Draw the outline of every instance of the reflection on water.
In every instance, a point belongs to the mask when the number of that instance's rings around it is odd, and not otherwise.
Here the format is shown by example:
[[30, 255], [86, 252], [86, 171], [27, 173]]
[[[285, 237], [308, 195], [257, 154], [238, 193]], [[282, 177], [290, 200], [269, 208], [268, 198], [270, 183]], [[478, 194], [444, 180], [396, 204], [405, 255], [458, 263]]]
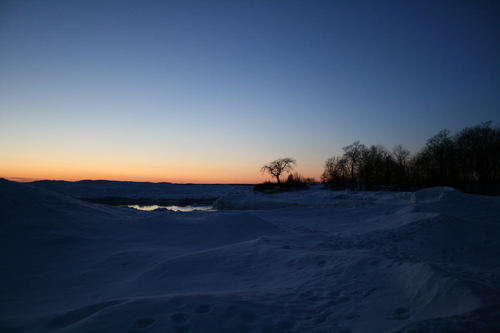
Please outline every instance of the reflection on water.
[[201, 205], [195, 204], [193, 205], [180, 206], [174, 205], [167, 205], [169, 206], [163, 205], [126, 205], [126, 207], [128, 207], [140, 210], [151, 211], [161, 208], [162, 209], [166, 209], [174, 211], [190, 212], [193, 211], [215, 211], [214, 206], [212, 205]]

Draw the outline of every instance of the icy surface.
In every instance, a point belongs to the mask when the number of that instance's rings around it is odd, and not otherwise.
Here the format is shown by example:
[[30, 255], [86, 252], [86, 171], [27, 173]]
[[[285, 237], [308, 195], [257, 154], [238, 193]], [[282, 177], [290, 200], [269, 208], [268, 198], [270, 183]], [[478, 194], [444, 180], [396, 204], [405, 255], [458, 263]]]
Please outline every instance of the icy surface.
[[[310, 190], [269, 195], [255, 194], [247, 187], [222, 186], [223, 190], [205, 187], [205, 197], [217, 196], [217, 212], [146, 212], [84, 202], [40, 187], [0, 180], [0, 266], [0, 331], [11, 332], [419, 332], [487, 332], [500, 330], [500, 198], [467, 195], [451, 188], [427, 189], [413, 193], [366, 192], [331, 192], [314, 187]], [[127, 192], [153, 196], [164, 190], [153, 190], [149, 195], [142, 184], [129, 183]], [[193, 190], [178, 188], [176, 196]], [[74, 186], [72, 196], [83, 191]]]
[[74, 198], [119, 198], [163, 200], [208, 199], [217, 198], [229, 192], [242, 188], [251, 189], [251, 186], [226, 185], [226, 184], [213, 185], [193, 184], [184, 185], [180, 184], [164, 183], [134, 182], [125, 182], [101, 180], [96, 181], [88, 180], [75, 182], [57, 181], [37, 181], [30, 184], [40, 188], [44, 188], [64, 194]]

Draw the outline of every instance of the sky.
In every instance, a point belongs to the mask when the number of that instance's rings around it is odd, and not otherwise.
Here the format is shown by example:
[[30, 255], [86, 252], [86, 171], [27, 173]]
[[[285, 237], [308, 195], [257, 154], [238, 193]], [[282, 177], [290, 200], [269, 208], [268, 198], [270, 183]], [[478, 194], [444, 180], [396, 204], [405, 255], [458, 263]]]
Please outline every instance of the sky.
[[297, 160], [296, 172], [319, 180], [327, 158], [342, 155], [342, 148], [358, 140], [365, 145], [381, 144], [390, 150], [399, 143], [415, 154], [440, 130], [449, 129], [452, 133], [491, 120], [497, 125], [500, 119], [500, 1], [102, 1], [6, 1], [0, 2], [0, 177], [22, 180], [41, 179], [69, 180], [98, 179], [186, 183], [254, 183], [273, 179], [260, 173], [261, 166], [278, 158], [291, 157]]

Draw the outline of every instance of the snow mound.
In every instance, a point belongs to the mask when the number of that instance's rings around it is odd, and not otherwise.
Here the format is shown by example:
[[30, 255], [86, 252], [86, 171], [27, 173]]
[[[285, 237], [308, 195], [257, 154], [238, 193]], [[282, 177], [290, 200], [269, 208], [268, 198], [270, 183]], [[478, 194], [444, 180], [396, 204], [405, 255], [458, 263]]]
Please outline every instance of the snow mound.
[[85, 202], [62, 195], [58, 193], [24, 184], [17, 183], [8, 181], [4, 179], [0, 179], [0, 210], [2, 213], [2, 227], [13, 226], [15, 223], [20, 224], [30, 224], [33, 218], [65, 219], [67, 223], [79, 219], [83, 216], [87, 215], [112, 218], [118, 214], [119, 209], [110, 206], [98, 205]]
[[459, 314], [477, 309], [481, 304], [479, 297], [457, 279], [453, 277], [448, 277], [429, 265], [422, 263], [404, 263], [398, 267], [399, 276], [404, 283], [403, 285], [404, 293], [410, 297], [415, 308], [419, 308], [421, 312], [420, 315], [424, 318], [438, 313], [442, 316], [447, 316]]
[[455, 197], [456, 198], [463, 194], [462, 192], [450, 187], [436, 187], [432, 188], [428, 188], [417, 191], [413, 193], [410, 197], [410, 203], [427, 202], [434, 202], [439, 201], [445, 198], [451, 198]]
[[300, 205], [298, 203], [283, 199], [283, 197], [277, 196], [268, 196], [252, 194], [230, 193], [220, 198], [215, 203], [216, 210], [273, 210]]
[[214, 234], [226, 235], [234, 239], [247, 240], [254, 239], [258, 235], [273, 233], [277, 231], [276, 226], [256, 216], [249, 214], [237, 212], [222, 212], [218, 214], [213, 214], [199, 219], [207, 229], [207, 236], [216, 233]]
[[361, 200], [341, 200], [341, 201], [333, 205], [333, 206], [341, 208], [352, 208], [361, 207], [374, 204], [375, 203], [371, 201]]

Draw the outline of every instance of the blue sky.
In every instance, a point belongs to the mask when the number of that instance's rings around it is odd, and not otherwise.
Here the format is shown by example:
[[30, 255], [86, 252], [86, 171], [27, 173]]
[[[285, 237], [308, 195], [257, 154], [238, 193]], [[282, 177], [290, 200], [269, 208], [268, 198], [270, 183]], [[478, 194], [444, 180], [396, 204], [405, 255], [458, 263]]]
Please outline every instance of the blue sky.
[[0, 5], [0, 177], [10, 177], [75, 180], [84, 179], [103, 179], [190, 182], [255, 182], [271, 179], [259, 173], [260, 166], [277, 158], [289, 156], [297, 159], [297, 171], [307, 177], [320, 177], [326, 158], [342, 154], [342, 148], [357, 140], [367, 145], [382, 144], [389, 149], [399, 142], [416, 154], [430, 137], [443, 129], [455, 131], [490, 120], [498, 124], [500, 111], [500, 6], [498, 1], [3, 1]]

